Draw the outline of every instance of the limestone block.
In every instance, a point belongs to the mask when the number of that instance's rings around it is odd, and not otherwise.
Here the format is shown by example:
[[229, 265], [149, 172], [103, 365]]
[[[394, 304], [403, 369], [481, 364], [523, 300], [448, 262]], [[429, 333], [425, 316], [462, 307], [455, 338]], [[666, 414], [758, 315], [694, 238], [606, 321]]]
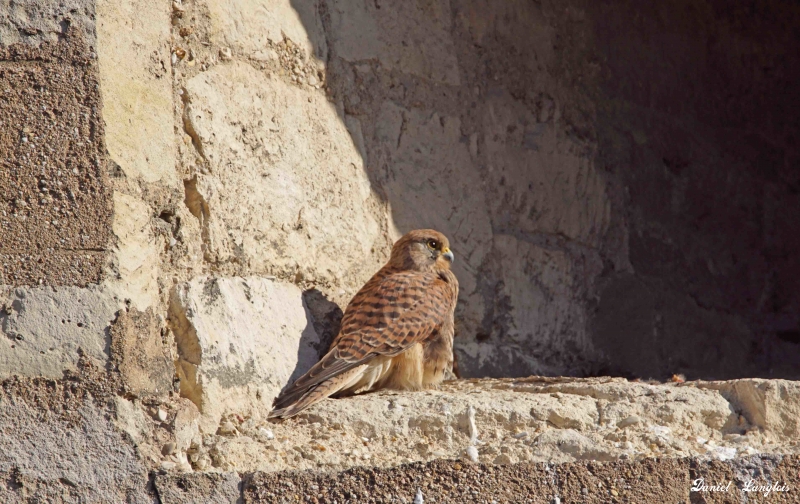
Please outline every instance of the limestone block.
[[188, 105], [185, 111], [185, 120], [195, 132], [209, 167], [208, 173], [199, 173], [187, 187], [187, 199], [194, 194], [193, 201], [203, 201], [196, 214], [203, 221], [206, 259], [212, 262], [241, 264], [250, 272], [280, 274], [337, 286], [351, 295], [382, 265], [391, 246], [381, 230], [385, 222], [385, 210], [373, 191], [358, 151], [336, 110], [320, 92], [307, 92], [274, 78], [269, 78], [245, 63], [233, 62], [218, 65], [191, 79], [186, 86]]
[[150, 208], [146, 203], [135, 197], [116, 191], [113, 196], [114, 208], [114, 218], [112, 224], [112, 229], [117, 239], [115, 243], [115, 265], [118, 275], [107, 280], [109, 285], [121, 299], [130, 299], [134, 307], [142, 311], [156, 304], [159, 299], [158, 278], [159, 270], [159, 240], [154, 234], [150, 225]]
[[717, 390], [734, 404], [750, 424], [770, 432], [779, 437], [800, 437], [800, 382], [784, 380], [748, 379], [736, 380], [704, 383], [701, 386]]
[[200, 427], [204, 433], [215, 432], [222, 417], [231, 413], [259, 418], [271, 409], [272, 400], [291, 378], [296, 378], [318, 361], [318, 336], [303, 301], [301, 290], [293, 285], [257, 277], [241, 278], [214, 278], [202, 277], [176, 286], [171, 296], [170, 321], [178, 348], [177, 372], [180, 379], [181, 395], [193, 401], [202, 411]]
[[73, 381], [65, 383], [53, 380], [19, 380], [6, 382], [0, 392], [0, 464], [0, 502], [46, 502], [50, 503], [153, 502], [147, 491], [148, 472], [133, 444], [111, 421], [112, 414], [104, 405], [104, 401], [87, 400], [88, 392]]
[[[781, 431], [768, 438], [739, 419], [739, 414], [720, 392], [687, 384], [651, 384], [616, 378], [591, 378], [587, 379], [533, 377], [514, 379], [480, 379], [445, 382], [439, 389], [417, 392], [384, 391], [319, 402], [294, 418], [276, 422], [245, 421], [237, 426], [237, 435], [204, 436], [204, 445], [213, 452], [215, 464], [222, 470], [234, 468], [239, 471], [325, 468], [339, 470], [355, 466], [390, 467], [398, 464], [444, 458], [469, 460], [468, 447], [482, 463], [505, 463], [520, 461], [559, 463], [580, 460], [600, 461], [652, 457], [728, 456], [760, 452], [800, 453], [800, 446], [791, 444], [792, 434]], [[793, 411], [791, 405], [775, 404], [775, 417], [787, 418]], [[637, 421], [620, 422], [634, 416]]]
[[250, 56], [264, 50], [269, 41], [277, 43], [286, 38], [303, 48], [307, 58], [314, 56], [323, 61], [327, 61], [327, 44], [322, 24], [319, 17], [317, 0], [298, 2], [287, 0], [226, 0], [201, 2], [206, 4], [210, 15], [210, 39], [214, 44], [231, 48]]
[[133, 308], [127, 311], [120, 311], [116, 321], [110, 329], [112, 361], [120, 374], [126, 391], [137, 396], [150, 395], [162, 395], [172, 391], [174, 368], [170, 353], [170, 342], [163, 339], [159, 322], [151, 307], [143, 313]]
[[81, 352], [103, 367], [109, 356], [109, 328], [121, 306], [108, 290], [101, 287], [92, 286], [87, 288], [67, 287], [18, 288], [13, 291], [0, 309], [0, 334], [6, 337], [0, 338], [0, 376], [20, 375], [31, 376], [61, 377], [64, 370], [75, 369]]
[[147, 0], [97, 0], [97, 48], [100, 84], [103, 97], [103, 116], [105, 120], [105, 141], [110, 157], [129, 177], [147, 182], [163, 181], [174, 184], [178, 182], [175, 172], [173, 99], [172, 94], [170, 50], [171, 2], [151, 2]]
[[489, 175], [486, 186], [492, 214], [496, 217], [496, 228], [511, 229], [519, 233], [557, 235], [591, 246], [597, 246], [610, 222], [610, 205], [604, 182], [592, 163], [591, 157], [580, 151], [580, 147], [570, 140], [562, 137], [554, 122], [542, 122], [524, 105], [501, 93], [489, 101], [484, 113], [483, 124], [486, 141], [485, 147], [489, 165]]
[[451, 8], [449, 0], [436, 0], [429, 2], [387, 2], [379, 4], [357, 0], [337, 0], [329, 3], [331, 22], [331, 49], [335, 55], [352, 62], [363, 60], [377, 59], [385, 67], [451, 85], [459, 85], [460, 79], [457, 59], [451, 32]]

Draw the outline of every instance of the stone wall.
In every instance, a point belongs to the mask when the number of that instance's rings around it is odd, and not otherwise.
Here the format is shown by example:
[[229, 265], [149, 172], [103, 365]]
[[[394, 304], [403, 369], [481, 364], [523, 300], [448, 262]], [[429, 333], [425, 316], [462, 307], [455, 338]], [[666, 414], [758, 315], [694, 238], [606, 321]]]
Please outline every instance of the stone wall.
[[[697, 12], [677, 2], [672, 9], [642, 11], [589, 5], [448, 3], [371, 5], [349, 2], [225, 5], [186, 2], [173, 18], [175, 123], [179, 124], [178, 156], [192, 223], [185, 216], [170, 261], [207, 274], [268, 275], [322, 291], [325, 298], [341, 306], [384, 259], [391, 240], [414, 227], [435, 227], [449, 234], [459, 257], [455, 267], [462, 284], [457, 351], [465, 376], [612, 373], [646, 377], [684, 373], [692, 377], [795, 376], [797, 261], [792, 254], [797, 199], [790, 138], [798, 125], [781, 113], [781, 104], [791, 100], [792, 60], [780, 50], [794, 40], [787, 27], [762, 40], [758, 28], [734, 29], [747, 13], [709, 4]], [[631, 53], [629, 38], [662, 32]], [[753, 100], [761, 104], [763, 120], [750, 121]], [[777, 4], [773, 8], [791, 20], [795, 9]], [[771, 140], [763, 142], [747, 131], [754, 127]], [[629, 12], [638, 12], [636, 26], [628, 23]]]
[[789, 3], [731, 5], [724, 2], [672, 2], [669, 7], [626, 2], [610, 7], [590, 6], [587, 15], [595, 21], [595, 52], [600, 70], [596, 117], [597, 163], [615, 179], [619, 212], [626, 225], [628, 268], [614, 267], [603, 273], [592, 331], [596, 348], [618, 355], [610, 369], [642, 375], [681, 371], [690, 376], [797, 376], [798, 308], [800, 304], [797, 250], [800, 203], [796, 140], [800, 123], [785, 107], [798, 102], [798, 55], [784, 49], [797, 43], [796, 25], [800, 11]]
[[[149, 469], [200, 471], [312, 468], [327, 457], [309, 457], [300, 434], [263, 468], [229, 465], [273, 450], [263, 418], [281, 387], [312, 365], [334, 337], [343, 306], [388, 256], [392, 242], [411, 228], [434, 227], [451, 237], [461, 291], [457, 313], [456, 354], [464, 377], [549, 375], [707, 378], [798, 378], [800, 307], [798, 121], [790, 106], [799, 102], [797, 45], [800, 8], [787, 0], [736, 6], [717, 0], [642, 2], [431, 0], [412, 2], [333, 0], [58, 0], [0, 0], [0, 329], [0, 375], [15, 412], [0, 420], [24, 438], [33, 436], [12, 419], [45, 416], [53, 470], [37, 475], [19, 445], [0, 456], [0, 471], [14, 494], [49, 499], [56, 484], [79, 496], [96, 486], [111, 488], [112, 477], [92, 479], [89, 466], [59, 477], [58, 460], [74, 457], [81, 444], [122, 447], [111, 471], [143, 479]], [[779, 453], [793, 431], [794, 402], [782, 409], [765, 404], [795, 385], [719, 385], [712, 402], [741, 425], [709, 425], [700, 415], [681, 417], [720, 444], [725, 436], [773, 430], [752, 450]], [[541, 450], [553, 462], [564, 430], [577, 430], [606, 448], [590, 448], [586, 458], [616, 460], [626, 450], [609, 443], [597, 415], [577, 424], [544, 414]], [[402, 416], [414, 443], [435, 431], [451, 441], [461, 423]], [[513, 395], [511, 408], [487, 403], [480, 428], [515, 425], [527, 403]], [[460, 447], [445, 445], [402, 452], [409, 461], [459, 456]], [[168, 482], [151, 480], [150, 485], [118, 489], [132, 501], [166, 495]], [[498, 445], [481, 453], [481, 462], [529, 460]], [[637, 401], [633, 384], [620, 390], [596, 400]], [[459, 408], [486, 385], [450, 391]], [[390, 415], [379, 412], [372, 426], [390, 440]], [[692, 450], [670, 456], [713, 456], [713, 450]], [[70, 438], [70, 428], [81, 425], [84, 438]], [[637, 438], [645, 455], [650, 430]]]
[[[89, 288], [99, 321], [92, 338], [101, 342], [112, 318], [108, 306], [152, 309], [167, 331], [173, 288], [199, 277], [255, 276], [318, 291], [323, 308], [343, 304], [386, 258], [392, 240], [413, 227], [436, 227], [451, 236], [462, 290], [458, 311], [457, 352], [464, 376], [610, 373], [646, 377], [684, 373], [691, 377], [794, 376], [798, 317], [796, 239], [797, 182], [793, 142], [798, 122], [782, 106], [794, 99], [794, 56], [781, 49], [792, 44], [796, 8], [776, 2], [755, 23], [742, 25], [749, 13], [709, 2], [700, 7], [674, 1], [673, 8], [584, 4], [447, 2], [384, 5], [353, 2], [177, 2], [173, 6], [101, 1], [95, 4], [14, 4], [4, 23], [5, 137], [3, 274], [9, 327], [36, 311], [33, 299], [50, 299], [58, 307], [75, 303], [73, 291], [37, 291], [51, 285]], [[12, 354], [27, 351], [19, 339]], [[75, 353], [56, 359], [74, 363]]]

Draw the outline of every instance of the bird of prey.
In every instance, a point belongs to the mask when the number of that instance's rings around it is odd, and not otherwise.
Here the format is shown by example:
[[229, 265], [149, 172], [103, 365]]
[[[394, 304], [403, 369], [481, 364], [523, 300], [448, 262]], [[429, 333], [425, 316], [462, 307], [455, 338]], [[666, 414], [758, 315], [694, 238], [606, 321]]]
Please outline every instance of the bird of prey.
[[440, 383], [453, 364], [454, 311], [458, 295], [458, 282], [450, 267], [454, 259], [446, 237], [434, 229], [410, 231], [394, 244], [389, 261], [365, 284], [349, 303], [343, 316], [340, 332], [333, 341], [327, 354], [307, 372], [284, 390], [274, 401], [270, 418], [289, 418], [327, 397], [386, 388], [405, 390], [420, 390]]

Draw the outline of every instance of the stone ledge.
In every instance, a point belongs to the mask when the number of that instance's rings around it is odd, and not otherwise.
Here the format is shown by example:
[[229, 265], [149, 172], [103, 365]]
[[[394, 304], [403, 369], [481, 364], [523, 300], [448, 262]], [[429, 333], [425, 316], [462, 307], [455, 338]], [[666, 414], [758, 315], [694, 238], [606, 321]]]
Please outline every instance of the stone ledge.
[[[450, 459], [501, 465], [523, 462], [564, 463], [580, 461], [633, 461], [656, 457], [687, 458], [722, 461], [758, 454], [800, 454], [796, 425], [788, 421], [800, 398], [800, 384], [791, 381], [750, 379], [727, 382], [657, 383], [632, 382], [619, 378], [557, 378], [533, 377], [521, 379], [488, 379], [447, 382], [440, 389], [410, 394], [386, 391], [321, 402], [295, 418], [279, 422], [268, 422], [241, 414], [223, 418], [215, 434], [206, 430], [192, 457], [209, 461], [208, 469], [224, 471], [268, 471], [317, 469], [338, 471], [357, 466], [393, 467], [399, 464]], [[732, 390], [781, 389], [785, 394], [764, 394], [758, 402], [740, 400]], [[758, 410], [769, 410], [776, 423], [754, 423]], [[729, 389], [724, 394], [715, 388]]]
[[[785, 422], [799, 397], [797, 382], [749, 379], [729, 382], [670, 384], [631, 382], [616, 378], [545, 378], [464, 380], [445, 384], [441, 390], [417, 393], [377, 393], [319, 403], [299, 418], [261, 424], [243, 416], [226, 416], [216, 434], [198, 434], [196, 405], [176, 395], [127, 400], [118, 377], [95, 367], [86, 359], [78, 366], [82, 373], [59, 380], [7, 378], [0, 388], [0, 462], [0, 502], [13, 502], [25, 496], [55, 502], [100, 502], [115, 501], [156, 502], [412, 502], [419, 489], [426, 502], [674, 502], [775, 502], [796, 502], [800, 461], [797, 437]], [[788, 485], [789, 492], [774, 492], [765, 497], [743, 491], [748, 480]], [[700, 477], [708, 485], [732, 485], [725, 493], [690, 494], [691, 483]], [[763, 395], [752, 405], [729, 391], [782, 391]], [[747, 418], [757, 418], [750, 407], [769, 412], [763, 427], [753, 426]], [[471, 461], [465, 446], [477, 449], [478, 463]], [[617, 447], [618, 436], [627, 436], [630, 447]], [[746, 445], [759, 453], [744, 456]], [[688, 437], [706, 433], [705, 441]], [[725, 398], [715, 388], [727, 389]]]

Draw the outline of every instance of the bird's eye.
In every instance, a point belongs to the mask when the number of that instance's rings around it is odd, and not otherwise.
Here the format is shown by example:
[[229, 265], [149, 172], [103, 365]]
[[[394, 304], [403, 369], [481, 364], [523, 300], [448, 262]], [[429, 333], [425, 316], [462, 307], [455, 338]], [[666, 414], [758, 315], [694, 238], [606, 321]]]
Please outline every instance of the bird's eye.
[[433, 249], [437, 249], [439, 244], [438, 243], [436, 240], [428, 240], [427, 244], [429, 248]]

